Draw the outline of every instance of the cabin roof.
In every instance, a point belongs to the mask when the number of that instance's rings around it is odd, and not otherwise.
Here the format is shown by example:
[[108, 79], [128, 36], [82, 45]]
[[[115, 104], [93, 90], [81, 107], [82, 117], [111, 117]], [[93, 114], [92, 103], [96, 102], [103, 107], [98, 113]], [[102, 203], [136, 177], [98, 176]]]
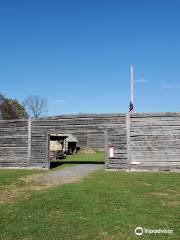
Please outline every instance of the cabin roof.
[[72, 134], [68, 134], [70, 135], [65, 139], [65, 141], [70, 142], [78, 142], [78, 141]]
[[71, 134], [58, 134], [54, 133], [56, 134], [50, 134], [50, 136], [55, 137], [57, 136], [58, 137], [63, 139], [61, 140], [65, 140], [67, 142], [78, 142], [78, 140]]

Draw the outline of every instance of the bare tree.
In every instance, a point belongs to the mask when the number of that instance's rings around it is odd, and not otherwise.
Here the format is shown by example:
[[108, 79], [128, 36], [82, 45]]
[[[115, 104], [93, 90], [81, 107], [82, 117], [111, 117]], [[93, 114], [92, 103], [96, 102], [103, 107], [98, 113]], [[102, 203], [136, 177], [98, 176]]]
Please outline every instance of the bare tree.
[[26, 109], [28, 113], [29, 116], [32, 117], [37, 118], [43, 115], [47, 112], [47, 99], [39, 97], [40, 96], [31, 96], [27, 97], [23, 102], [23, 105]]

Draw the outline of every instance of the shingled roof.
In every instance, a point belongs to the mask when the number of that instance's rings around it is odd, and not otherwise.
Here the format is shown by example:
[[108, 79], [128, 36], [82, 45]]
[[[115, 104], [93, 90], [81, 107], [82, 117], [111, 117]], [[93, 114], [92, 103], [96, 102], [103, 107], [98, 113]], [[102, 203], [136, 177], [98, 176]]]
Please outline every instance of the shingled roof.
[[65, 140], [67, 142], [78, 142], [78, 140], [71, 134], [51, 134], [49, 135], [53, 137], [53, 136], [57, 137], [56, 136], [64, 138], [62, 139]]
[[68, 136], [65, 140], [65, 141], [70, 142], [78, 142], [78, 141], [72, 134], [68, 134]]

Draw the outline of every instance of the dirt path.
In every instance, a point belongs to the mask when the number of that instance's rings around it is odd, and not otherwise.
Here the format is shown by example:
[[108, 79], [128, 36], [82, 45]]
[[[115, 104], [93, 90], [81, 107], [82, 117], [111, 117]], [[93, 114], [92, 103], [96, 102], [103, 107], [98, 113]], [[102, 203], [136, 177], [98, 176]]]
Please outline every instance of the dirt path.
[[45, 173], [31, 175], [21, 178], [21, 181], [24, 183], [20, 186], [17, 184], [12, 184], [6, 187], [5, 191], [0, 192], [0, 203], [7, 202], [9, 199], [21, 196], [26, 198], [30, 195], [32, 191], [39, 190], [47, 188], [61, 184], [69, 183], [79, 181], [83, 178], [87, 176], [91, 173], [97, 170], [104, 169], [104, 165], [102, 164], [83, 164], [79, 165], [71, 166], [58, 170], [45, 172]]
[[78, 181], [89, 174], [90, 173], [96, 170], [103, 169], [104, 167], [104, 165], [100, 164], [82, 164], [80, 165], [66, 167], [60, 170], [50, 171], [46, 173], [42, 174], [30, 175], [23, 179], [25, 182], [33, 184], [38, 185], [41, 187], [46, 187], [53, 186], [66, 183], [70, 183], [76, 181]]

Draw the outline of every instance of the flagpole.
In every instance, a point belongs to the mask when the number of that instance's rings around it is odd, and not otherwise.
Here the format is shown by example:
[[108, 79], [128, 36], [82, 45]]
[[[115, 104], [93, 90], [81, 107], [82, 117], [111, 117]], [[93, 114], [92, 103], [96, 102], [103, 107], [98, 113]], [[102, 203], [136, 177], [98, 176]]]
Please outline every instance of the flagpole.
[[129, 112], [134, 112], [134, 67], [132, 63], [131, 65], [131, 70], [130, 85], [130, 99]]
[[130, 96], [131, 94], [130, 99], [132, 104], [134, 105], [134, 67], [132, 63], [131, 66], [131, 92]]

